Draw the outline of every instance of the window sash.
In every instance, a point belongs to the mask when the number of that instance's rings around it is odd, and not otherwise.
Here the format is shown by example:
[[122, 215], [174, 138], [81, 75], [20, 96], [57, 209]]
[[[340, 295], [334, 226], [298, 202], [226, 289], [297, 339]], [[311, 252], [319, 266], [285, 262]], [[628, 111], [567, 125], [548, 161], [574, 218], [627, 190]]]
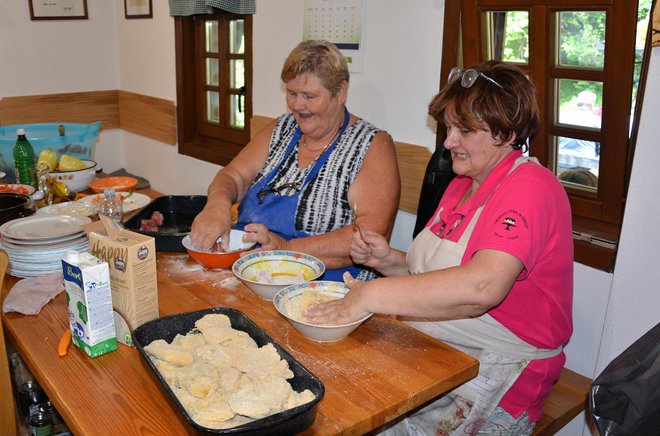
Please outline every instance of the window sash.
[[[635, 46], [636, 3], [629, 0], [553, 0], [541, 2], [534, 0], [447, 0], [445, 8], [454, 18], [445, 16], [445, 28], [451, 21], [456, 29], [460, 26], [457, 38], [444, 41], [461, 40], [461, 48], [452, 57], [444, 53], [449, 47], [443, 47], [443, 63], [441, 77], [462, 58], [462, 66], [474, 65], [485, 60], [489, 41], [484, 33], [486, 12], [495, 11], [524, 10], [529, 13], [529, 63], [519, 65], [536, 85], [542, 123], [530, 149], [530, 154], [536, 156], [543, 165], [553, 169], [556, 161], [554, 137], [563, 135], [583, 137], [601, 142], [598, 190], [588, 190], [573, 186], [566, 186], [573, 213], [576, 261], [611, 272], [614, 265], [615, 247], [618, 241], [622, 222], [630, 163], [629, 116], [632, 105], [632, 92], [634, 53], [630, 48]], [[554, 64], [556, 29], [555, 16], [559, 11], [603, 11], [607, 13], [604, 65], [602, 70], [591, 68], [573, 68]], [[602, 123], [600, 131], [589, 131], [557, 123], [555, 119], [555, 84], [557, 79], [589, 80], [603, 83], [603, 96]], [[438, 131], [438, 142], [445, 132]]]
[[[177, 128], [179, 153], [226, 166], [250, 140], [249, 121], [252, 115], [252, 15], [237, 15], [220, 12], [209, 16], [187, 17], [175, 17], [177, 80]], [[238, 19], [244, 20], [244, 46], [243, 53], [229, 54], [229, 22]], [[230, 88], [228, 64], [233, 59], [243, 60], [245, 75], [244, 89]], [[230, 118], [230, 99], [240, 94], [243, 95], [242, 100], [243, 117], [246, 124], [241, 128], [233, 127]], [[207, 52], [204, 28], [207, 20], [218, 21], [218, 37], [217, 51]], [[218, 124], [206, 122], [207, 104], [206, 96], [208, 92], [218, 92], [219, 97]], [[206, 76], [207, 58], [217, 59], [219, 65], [218, 86], [207, 84]]]

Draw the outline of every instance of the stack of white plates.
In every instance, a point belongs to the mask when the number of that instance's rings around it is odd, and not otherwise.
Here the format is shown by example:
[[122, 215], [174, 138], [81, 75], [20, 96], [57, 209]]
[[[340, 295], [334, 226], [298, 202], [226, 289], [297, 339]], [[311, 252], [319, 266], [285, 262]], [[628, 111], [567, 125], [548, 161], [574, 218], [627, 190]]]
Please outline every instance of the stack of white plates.
[[67, 251], [71, 250], [82, 251], [90, 251], [89, 240], [81, 226], [91, 222], [89, 218], [80, 216], [48, 215], [39, 216], [35, 215], [30, 217], [20, 218], [4, 223], [0, 228], [1, 246], [7, 253], [9, 257], [8, 273], [17, 277], [34, 277], [61, 270], [61, 260]]

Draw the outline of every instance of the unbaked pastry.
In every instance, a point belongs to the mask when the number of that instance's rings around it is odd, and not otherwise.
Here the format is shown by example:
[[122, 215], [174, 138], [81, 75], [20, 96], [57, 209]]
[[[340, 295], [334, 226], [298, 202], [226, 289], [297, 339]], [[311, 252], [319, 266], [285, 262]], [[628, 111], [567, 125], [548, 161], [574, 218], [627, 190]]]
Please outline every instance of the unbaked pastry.
[[260, 348], [246, 332], [233, 329], [228, 316], [220, 314], [208, 314], [195, 322], [195, 329], [186, 335], [177, 335], [171, 344], [161, 339], [154, 341], [143, 348], [170, 387], [174, 394], [193, 420], [204, 427], [218, 429], [227, 429], [313, 401], [316, 396], [309, 390], [295, 392], [287, 380], [294, 377], [287, 361], [281, 358], [275, 347], [270, 343]]

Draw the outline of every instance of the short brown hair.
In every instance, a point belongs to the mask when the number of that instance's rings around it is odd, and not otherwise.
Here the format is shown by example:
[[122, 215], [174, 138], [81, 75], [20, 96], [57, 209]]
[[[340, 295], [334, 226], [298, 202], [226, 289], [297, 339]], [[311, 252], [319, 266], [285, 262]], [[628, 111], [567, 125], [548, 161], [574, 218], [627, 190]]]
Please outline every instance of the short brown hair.
[[513, 144], [514, 148], [521, 148], [534, 137], [539, 125], [539, 111], [534, 86], [520, 69], [512, 65], [496, 61], [489, 61], [470, 68], [487, 76], [502, 86], [501, 88], [483, 77], [478, 77], [470, 88], [462, 87], [460, 77], [445, 86], [433, 99], [429, 106], [429, 113], [439, 124], [447, 122], [472, 130], [484, 130], [484, 125], [488, 126], [493, 136], [503, 142], [515, 137]]
[[286, 59], [283, 66], [281, 74], [281, 78], [285, 83], [303, 74], [313, 74], [320, 78], [326, 88], [331, 92], [332, 96], [336, 96], [340, 89], [341, 85], [344, 81], [348, 82], [350, 77], [346, 61], [341, 53], [334, 44], [326, 41], [318, 41], [313, 40], [300, 42], [291, 52]]
[[598, 177], [592, 173], [588, 169], [582, 168], [574, 168], [562, 171], [558, 176], [560, 180], [568, 182], [587, 186], [592, 187], [598, 187]]

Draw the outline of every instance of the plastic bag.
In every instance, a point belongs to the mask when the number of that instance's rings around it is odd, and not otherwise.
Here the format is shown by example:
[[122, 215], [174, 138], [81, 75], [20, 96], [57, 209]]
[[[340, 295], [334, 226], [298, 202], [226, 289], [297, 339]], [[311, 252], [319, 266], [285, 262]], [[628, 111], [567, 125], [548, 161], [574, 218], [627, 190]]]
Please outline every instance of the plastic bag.
[[601, 436], [633, 435], [637, 436], [652, 435], [656, 436], [660, 434], [660, 323], [639, 339], [612, 361], [593, 382], [590, 387], [589, 398], [590, 411]]

